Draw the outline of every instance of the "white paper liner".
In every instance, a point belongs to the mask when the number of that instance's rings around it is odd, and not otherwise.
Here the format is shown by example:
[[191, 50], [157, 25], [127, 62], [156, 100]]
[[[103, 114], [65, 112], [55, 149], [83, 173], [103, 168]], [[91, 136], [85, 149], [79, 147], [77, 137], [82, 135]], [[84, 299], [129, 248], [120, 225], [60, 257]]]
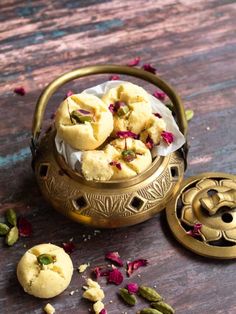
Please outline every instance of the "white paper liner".
[[[149, 94], [151, 104], [153, 113], [159, 113], [165, 121], [166, 125], [166, 130], [174, 135], [174, 141], [169, 146], [163, 141], [161, 141], [160, 145], [156, 146], [152, 149], [152, 156], [154, 157], [158, 155], [165, 156], [177, 150], [185, 143], [185, 139], [184, 135], [180, 132], [179, 128], [174, 119], [170, 110], [159, 100], [153, 96]], [[57, 150], [59, 154], [63, 155], [65, 160], [72, 169], [78, 170], [83, 152], [74, 149], [62, 139], [57, 134], [55, 138], [55, 142]], [[112, 88], [116, 87], [121, 84], [127, 81], [117, 81], [109, 81], [91, 88], [86, 89], [82, 93], [92, 94], [100, 98]]]

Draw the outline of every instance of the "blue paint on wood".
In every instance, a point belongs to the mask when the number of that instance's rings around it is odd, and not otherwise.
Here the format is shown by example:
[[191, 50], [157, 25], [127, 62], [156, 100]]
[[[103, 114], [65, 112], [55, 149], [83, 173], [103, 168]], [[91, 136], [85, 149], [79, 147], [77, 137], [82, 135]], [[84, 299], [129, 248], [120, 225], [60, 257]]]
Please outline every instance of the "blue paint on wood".
[[7, 168], [16, 163], [24, 160], [30, 156], [30, 148], [28, 147], [26, 147], [13, 154], [11, 154], [4, 156], [0, 156], [0, 168], [4, 168], [5, 167]]
[[106, 31], [116, 27], [120, 27], [124, 25], [123, 21], [120, 19], [116, 19], [118, 18], [110, 20], [100, 22], [95, 25], [96, 29], [100, 31]]

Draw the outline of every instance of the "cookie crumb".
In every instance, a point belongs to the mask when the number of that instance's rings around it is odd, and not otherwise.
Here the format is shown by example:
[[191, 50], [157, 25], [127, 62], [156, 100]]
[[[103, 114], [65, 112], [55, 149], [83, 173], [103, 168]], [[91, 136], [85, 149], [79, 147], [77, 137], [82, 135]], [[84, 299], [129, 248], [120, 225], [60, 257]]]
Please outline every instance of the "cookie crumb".
[[49, 302], [44, 308], [45, 313], [50, 314], [54, 314], [55, 313], [55, 309]]

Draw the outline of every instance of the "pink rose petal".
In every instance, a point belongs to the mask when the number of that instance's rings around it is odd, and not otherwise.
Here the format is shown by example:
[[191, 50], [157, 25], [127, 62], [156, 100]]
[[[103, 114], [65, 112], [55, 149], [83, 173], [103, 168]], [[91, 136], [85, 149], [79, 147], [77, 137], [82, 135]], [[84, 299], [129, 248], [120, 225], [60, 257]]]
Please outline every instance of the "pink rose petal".
[[110, 111], [113, 115], [115, 112], [115, 105], [114, 104], [110, 104], [108, 108], [109, 108]]
[[200, 233], [202, 225], [201, 223], [198, 223], [194, 225], [193, 230], [191, 230], [185, 233], [188, 235], [193, 236], [191, 237], [196, 237], [201, 235]]
[[150, 136], [148, 134], [147, 140], [146, 138], [146, 143], [145, 144], [147, 148], [151, 150], [154, 146], [154, 143]]
[[145, 266], [147, 266], [148, 262], [146, 259], [139, 259], [137, 260], [136, 260], [132, 262], [128, 262], [127, 265], [127, 275], [130, 277], [132, 273], [140, 267]]
[[14, 93], [18, 94], [19, 95], [23, 96], [27, 93], [26, 92], [25, 88], [21, 86], [22, 87], [17, 87], [14, 89]]
[[30, 222], [25, 218], [24, 217], [20, 217], [18, 220], [17, 224], [19, 232], [19, 235], [22, 237], [27, 237], [31, 236], [32, 232], [32, 226]]
[[109, 78], [109, 80], [120, 80], [120, 76], [118, 75], [111, 75]]
[[131, 283], [127, 284], [127, 289], [130, 294], [136, 294], [137, 293], [139, 288], [137, 283]]
[[106, 309], [102, 309], [99, 313], [100, 314], [107, 314], [108, 313]]
[[160, 100], [164, 101], [167, 95], [163, 92], [155, 91], [153, 94], [153, 96]]
[[67, 241], [69, 242], [64, 242], [63, 241], [62, 246], [66, 253], [70, 254], [74, 252], [75, 250], [75, 243], [74, 245], [73, 241]]
[[131, 67], [139, 65], [141, 58], [139, 57], [135, 57], [135, 58], [127, 63], [128, 64], [126, 65]]
[[152, 65], [151, 67], [151, 64], [144, 64], [142, 67], [144, 70], [150, 72], [154, 74], [156, 73], [156, 67], [155, 69]]
[[67, 90], [66, 97], [65, 98], [69, 97], [75, 94], [74, 93], [74, 92], [70, 90], [68, 92]]
[[132, 138], [137, 139], [138, 137], [138, 135], [130, 131], [118, 131], [116, 134], [117, 137], [124, 139], [129, 137]]
[[162, 118], [161, 114], [157, 113], [154, 113], [155, 116], [159, 118]]
[[123, 261], [122, 261], [118, 252], [109, 252], [105, 255], [106, 259], [110, 260], [115, 263], [119, 266], [123, 266]]
[[109, 272], [108, 278], [108, 282], [111, 283], [115, 283], [113, 284], [120, 285], [123, 281], [123, 276], [121, 272], [116, 268], [114, 269], [113, 270]]
[[96, 278], [102, 277], [104, 276], [108, 276], [110, 271], [109, 269], [102, 267], [97, 266], [97, 267], [94, 268], [93, 272]]
[[109, 163], [111, 166], [117, 166], [115, 167], [119, 170], [123, 170], [122, 169], [121, 163], [120, 163], [116, 161], [113, 161]]
[[174, 141], [174, 136], [171, 132], [163, 131], [161, 134], [162, 137], [165, 142], [169, 145]]

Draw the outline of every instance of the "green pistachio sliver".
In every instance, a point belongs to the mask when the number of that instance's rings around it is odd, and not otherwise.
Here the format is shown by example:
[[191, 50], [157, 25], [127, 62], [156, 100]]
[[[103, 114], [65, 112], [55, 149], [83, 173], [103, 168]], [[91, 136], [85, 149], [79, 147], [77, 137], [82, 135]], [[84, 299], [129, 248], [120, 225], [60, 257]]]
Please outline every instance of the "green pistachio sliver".
[[185, 113], [187, 121], [189, 121], [193, 118], [194, 114], [194, 111], [189, 109], [190, 110], [185, 110]]
[[166, 102], [165, 105], [170, 111], [174, 111], [174, 107], [172, 102], [170, 101], [168, 102]]
[[52, 258], [54, 257], [48, 254], [42, 254], [38, 256], [37, 259], [38, 263], [42, 265], [48, 265], [54, 262], [55, 262], [54, 258]]
[[73, 122], [78, 123], [91, 122], [92, 120], [92, 116], [90, 115], [83, 115], [78, 112], [79, 111], [73, 110], [75, 111], [72, 111], [71, 115], [70, 115]]
[[150, 287], [142, 286], [140, 286], [138, 291], [141, 296], [146, 299], [146, 300], [155, 302], [163, 300], [163, 298], [158, 294], [156, 290]]
[[127, 106], [121, 106], [117, 111], [117, 115], [120, 116], [122, 116], [128, 113], [129, 111], [129, 107]]
[[137, 313], [141, 314], [164, 314], [158, 310], [157, 310], [153, 308], [145, 308], [143, 309]]
[[6, 236], [6, 244], [9, 246], [13, 246], [17, 241], [19, 237], [19, 232], [17, 227], [15, 226], [16, 227], [12, 227]]
[[6, 218], [9, 224], [13, 225], [11, 226], [16, 226], [17, 224], [17, 217], [15, 211], [11, 208], [7, 210], [6, 214]]
[[91, 122], [92, 120], [92, 116], [88, 116], [90, 115], [86, 116], [85, 115], [83, 116], [82, 114], [80, 117], [79, 115], [79, 120], [82, 122]]
[[136, 157], [136, 155], [134, 151], [130, 150], [123, 150], [122, 153], [122, 157], [124, 161], [129, 162], [133, 161]]
[[120, 288], [119, 293], [119, 294], [121, 297], [125, 302], [126, 303], [132, 306], [134, 306], [136, 304], [137, 300], [135, 296], [130, 294], [127, 289], [123, 288]]
[[155, 309], [156, 309], [160, 311], [164, 314], [174, 314], [175, 312], [175, 310], [168, 304], [162, 301], [158, 302], [155, 302], [151, 303], [151, 306]]
[[9, 234], [7, 233], [11, 230], [10, 229], [6, 224], [2, 223], [0, 223], [0, 233], [1, 237], [3, 235]]

